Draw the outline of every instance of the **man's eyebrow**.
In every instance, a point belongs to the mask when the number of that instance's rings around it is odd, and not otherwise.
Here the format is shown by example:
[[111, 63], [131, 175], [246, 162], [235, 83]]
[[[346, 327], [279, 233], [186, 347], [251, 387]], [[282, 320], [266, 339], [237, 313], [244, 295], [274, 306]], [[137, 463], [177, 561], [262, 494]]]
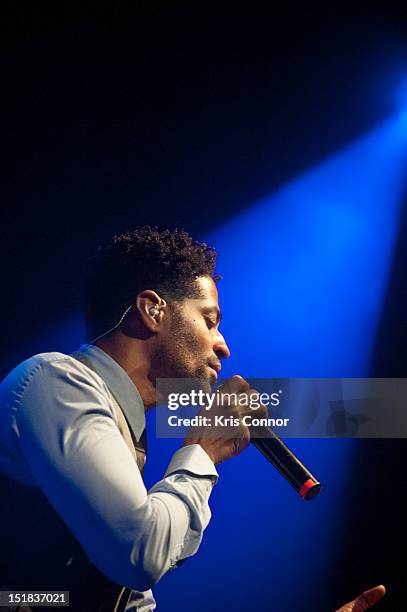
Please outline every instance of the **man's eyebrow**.
[[205, 307], [203, 308], [203, 312], [206, 314], [215, 313], [217, 317], [217, 323], [221, 323], [220, 322], [222, 318], [222, 313], [219, 308], [214, 306], [215, 307]]

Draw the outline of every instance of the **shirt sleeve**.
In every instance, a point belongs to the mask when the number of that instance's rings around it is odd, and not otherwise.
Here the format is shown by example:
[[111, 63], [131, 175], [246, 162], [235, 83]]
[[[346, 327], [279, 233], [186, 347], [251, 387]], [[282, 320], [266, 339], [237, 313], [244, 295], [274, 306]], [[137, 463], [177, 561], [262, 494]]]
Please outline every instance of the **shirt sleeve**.
[[72, 358], [67, 358], [38, 364], [25, 383], [16, 408], [16, 422], [21, 450], [38, 485], [81, 544], [91, 561], [107, 576], [118, 583], [140, 591], [146, 591], [180, 560], [194, 554], [199, 547], [203, 532], [211, 517], [208, 501], [217, 473], [213, 463], [203, 449], [197, 444], [182, 448], [174, 454], [165, 476], [147, 493], [139, 470], [118, 429], [116, 415], [103, 381], [95, 374]]

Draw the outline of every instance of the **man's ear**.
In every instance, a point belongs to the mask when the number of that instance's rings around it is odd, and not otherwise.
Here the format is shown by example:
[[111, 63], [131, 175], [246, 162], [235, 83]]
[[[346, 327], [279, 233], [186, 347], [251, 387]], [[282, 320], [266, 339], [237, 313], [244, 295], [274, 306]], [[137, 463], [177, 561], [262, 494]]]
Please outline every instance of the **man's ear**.
[[145, 290], [136, 296], [136, 308], [143, 323], [147, 329], [154, 333], [157, 333], [161, 329], [164, 318], [167, 305], [166, 301], [162, 298], [153, 290]]

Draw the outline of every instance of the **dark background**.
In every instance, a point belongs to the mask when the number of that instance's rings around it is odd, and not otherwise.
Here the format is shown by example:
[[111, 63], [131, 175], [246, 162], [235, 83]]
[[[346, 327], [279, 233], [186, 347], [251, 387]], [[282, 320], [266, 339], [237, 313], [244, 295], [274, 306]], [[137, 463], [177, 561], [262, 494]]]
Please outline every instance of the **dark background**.
[[[33, 352], [52, 349], [40, 343], [41, 331], [70, 316], [80, 306], [85, 260], [114, 233], [146, 223], [182, 227], [199, 236], [387, 117], [394, 110], [394, 96], [388, 95], [407, 74], [407, 11], [385, 3], [344, 7], [274, 3], [272, 9], [251, 3], [240, 9], [233, 4], [176, 3], [172, 6], [140, 2], [129, 5], [120, 4], [56, 3], [46, 10], [38, 5], [1, 3], [1, 83], [3, 176], [0, 187], [2, 208], [1, 273], [2, 339], [0, 361], [3, 372]], [[338, 559], [338, 572], [331, 595], [332, 608], [371, 584], [384, 583], [390, 591], [377, 610], [405, 610], [407, 568], [406, 561], [406, 444], [404, 440], [359, 441], [359, 455], [349, 492], [349, 512], [340, 549], [332, 552]], [[404, 214], [371, 369], [372, 376], [406, 376], [406, 290], [405, 277], [407, 218]], [[371, 501], [367, 512], [364, 501], [367, 490]], [[306, 554], [312, 562], [312, 544]]]

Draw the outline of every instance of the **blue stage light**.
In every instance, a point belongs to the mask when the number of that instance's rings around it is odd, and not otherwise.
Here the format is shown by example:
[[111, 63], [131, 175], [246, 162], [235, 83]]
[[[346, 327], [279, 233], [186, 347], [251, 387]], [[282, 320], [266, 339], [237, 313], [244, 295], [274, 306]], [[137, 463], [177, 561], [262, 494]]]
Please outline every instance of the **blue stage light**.
[[226, 371], [239, 370], [250, 376], [364, 376], [368, 374], [372, 347], [383, 303], [398, 227], [407, 160], [407, 122], [402, 114], [384, 123], [345, 149], [305, 173], [204, 238], [208, 243], [218, 245], [220, 254], [218, 268], [223, 277], [219, 286], [224, 316], [222, 328], [234, 354]]
[[[376, 331], [383, 305], [398, 229], [407, 160], [407, 122], [405, 112], [387, 121], [346, 148], [294, 180], [203, 238], [219, 248], [218, 270], [224, 276], [219, 286], [221, 304], [224, 315], [221, 328], [232, 351], [230, 362], [224, 362], [224, 373], [255, 377], [320, 377], [367, 376]], [[320, 479], [324, 488], [316, 500], [305, 504], [299, 501], [292, 490], [252, 447], [237, 459], [220, 466], [221, 486], [215, 488], [210, 502], [215, 514], [198, 557], [189, 561], [156, 587], [158, 601], [165, 601], [169, 610], [189, 611], [191, 600], [195, 611], [232, 609], [287, 610], [324, 609], [324, 589], [329, 590], [329, 575], [334, 580], [339, 570], [336, 555], [340, 549], [348, 503], [347, 484], [354, 469], [354, 453], [357, 443], [352, 440], [288, 440], [289, 445]], [[173, 603], [174, 593], [182, 593], [182, 598]], [[202, 576], [202, 599], [197, 576]], [[317, 581], [317, 588], [311, 591], [307, 586]]]
[[407, 111], [407, 78], [401, 80], [396, 90], [396, 106], [399, 111]]

